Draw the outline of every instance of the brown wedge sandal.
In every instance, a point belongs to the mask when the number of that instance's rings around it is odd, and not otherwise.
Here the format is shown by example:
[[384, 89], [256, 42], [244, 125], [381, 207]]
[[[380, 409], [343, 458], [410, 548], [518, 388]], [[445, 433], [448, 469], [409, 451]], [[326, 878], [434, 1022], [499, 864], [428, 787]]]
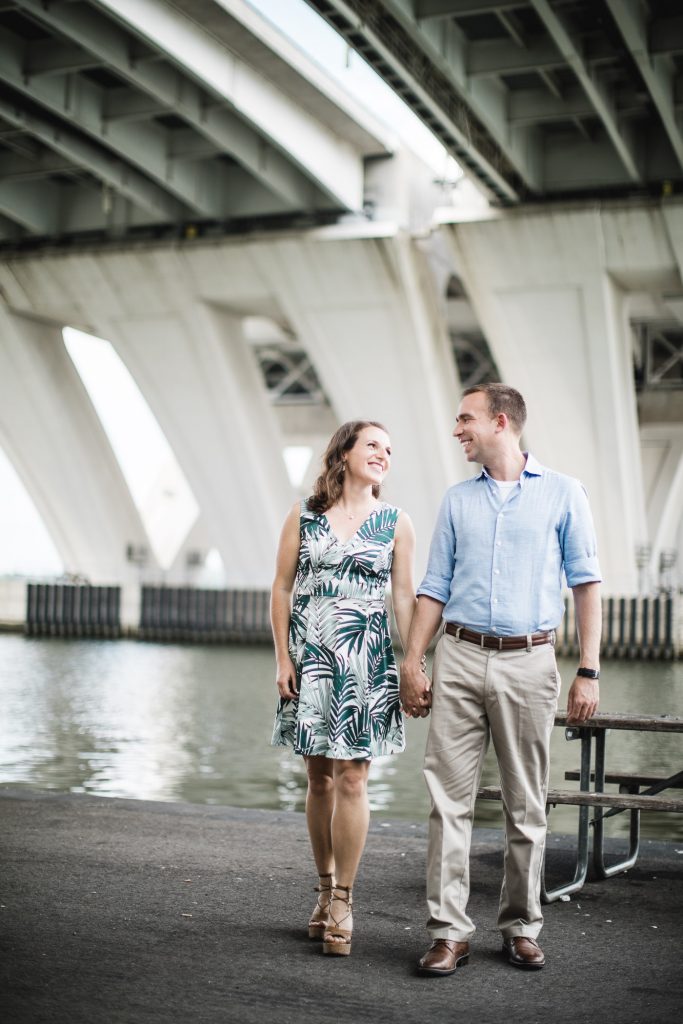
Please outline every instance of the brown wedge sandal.
[[319, 885], [314, 889], [318, 893], [317, 902], [308, 924], [308, 935], [310, 940], [322, 941], [324, 933], [329, 923], [329, 908], [332, 896], [333, 878], [331, 874], [319, 875]]
[[[327, 955], [348, 956], [351, 952], [351, 944], [352, 930], [340, 927], [346, 920], [352, 917], [352, 887], [334, 885], [330, 904], [329, 917], [331, 924], [326, 927], [323, 937], [323, 953]], [[336, 918], [331, 908], [334, 900], [346, 904], [346, 912], [340, 919]]]

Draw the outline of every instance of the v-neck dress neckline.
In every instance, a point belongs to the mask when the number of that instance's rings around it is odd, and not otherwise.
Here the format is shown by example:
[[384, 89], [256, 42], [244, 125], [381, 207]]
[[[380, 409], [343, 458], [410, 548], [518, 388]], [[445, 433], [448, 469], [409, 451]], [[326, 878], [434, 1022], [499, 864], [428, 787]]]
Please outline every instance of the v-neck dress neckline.
[[328, 532], [333, 539], [341, 546], [346, 546], [355, 538], [356, 538], [368, 521], [385, 506], [385, 502], [380, 502], [375, 508], [371, 510], [355, 531], [346, 540], [342, 540], [333, 528], [330, 522], [326, 512], [320, 513], [320, 518], [324, 520]]

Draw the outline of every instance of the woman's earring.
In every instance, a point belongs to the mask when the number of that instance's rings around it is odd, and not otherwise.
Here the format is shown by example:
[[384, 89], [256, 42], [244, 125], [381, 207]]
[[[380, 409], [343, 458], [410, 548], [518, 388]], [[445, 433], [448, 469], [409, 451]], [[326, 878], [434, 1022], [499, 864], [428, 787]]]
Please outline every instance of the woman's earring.
[[344, 473], [346, 468], [346, 464], [345, 461], [342, 461], [341, 466], [341, 472]]

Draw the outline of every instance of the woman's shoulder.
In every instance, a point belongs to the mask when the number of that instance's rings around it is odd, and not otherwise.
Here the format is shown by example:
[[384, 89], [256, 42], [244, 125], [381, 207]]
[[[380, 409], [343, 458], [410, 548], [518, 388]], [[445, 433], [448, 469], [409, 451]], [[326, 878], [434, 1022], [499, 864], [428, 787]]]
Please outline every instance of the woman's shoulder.
[[390, 514], [392, 517], [397, 518], [401, 515], [403, 510], [399, 507], [389, 502], [384, 501], [380, 501], [376, 511]]
[[315, 523], [322, 523], [322, 519], [323, 513], [309, 507], [310, 498], [303, 498], [299, 503], [299, 520], [301, 527], [310, 526]]
[[381, 501], [375, 511], [375, 516], [374, 521], [380, 529], [387, 530], [391, 530], [392, 534], [397, 534], [406, 518], [406, 514], [397, 506], [389, 502]]

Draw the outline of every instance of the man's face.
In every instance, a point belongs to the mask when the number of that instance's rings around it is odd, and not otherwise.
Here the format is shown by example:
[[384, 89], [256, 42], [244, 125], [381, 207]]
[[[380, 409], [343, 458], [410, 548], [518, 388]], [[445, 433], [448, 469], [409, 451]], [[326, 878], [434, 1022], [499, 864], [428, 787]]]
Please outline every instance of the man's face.
[[459, 407], [456, 424], [452, 434], [459, 442], [468, 462], [485, 463], [495, 444], [495, 440], [499, 433], [498, 419], [490, 415], [487, 396], [481, 392], [476, 392], [464, 397]]

